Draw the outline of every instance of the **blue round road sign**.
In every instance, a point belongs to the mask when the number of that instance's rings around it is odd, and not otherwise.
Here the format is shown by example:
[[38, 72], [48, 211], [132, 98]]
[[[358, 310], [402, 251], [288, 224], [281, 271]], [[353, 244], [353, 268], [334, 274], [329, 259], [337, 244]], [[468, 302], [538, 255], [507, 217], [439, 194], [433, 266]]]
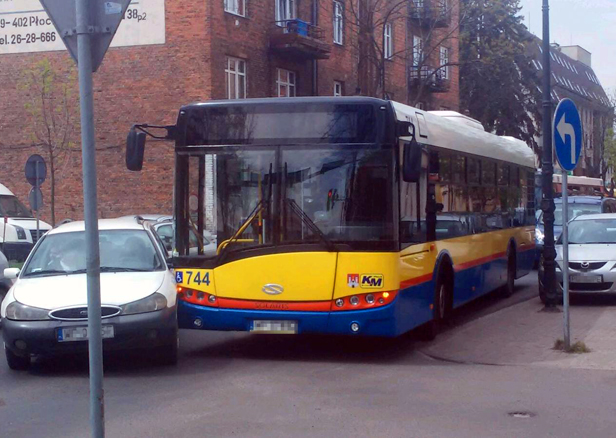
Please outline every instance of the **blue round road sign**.
[[582, 148], [582, 126], [579, 113], [573, 101], [568, 99], [561, 100], [556, 109], [553, 122], [553, 131], [554, 147], [558, 161], [563, 169], [569, 171], [575, 169], [579, 160]]

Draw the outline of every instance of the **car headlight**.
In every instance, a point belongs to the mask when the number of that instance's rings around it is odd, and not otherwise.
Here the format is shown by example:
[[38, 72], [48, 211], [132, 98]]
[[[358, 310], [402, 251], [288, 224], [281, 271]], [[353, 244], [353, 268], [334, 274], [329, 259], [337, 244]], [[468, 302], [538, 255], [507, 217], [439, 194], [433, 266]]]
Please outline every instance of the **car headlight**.
[[14, 225], [17, 235], [17, 238], [20, 240], [24, 240], [26, 239], [26, 235], [25, 231], [22, 227]]
[[535, 231], [535, 236], [536, 242], [542, 244], [544, 240], [544, 233], [538, 228], [536, 228]]
[[134, 314], [151, 312], [163, 309], [167, 307], [167, 300], [164, 295], [159, 293], [155, 293], [140, 300], [129, 303], [121, 306], [123, 315], [127, 315]]
[[6, 318], [10, 320], [31, 321], [47, 320], [51, 319], [49, 316], [49, 310], [28, 306], [15, 301], [7, 306], [6, 311]]

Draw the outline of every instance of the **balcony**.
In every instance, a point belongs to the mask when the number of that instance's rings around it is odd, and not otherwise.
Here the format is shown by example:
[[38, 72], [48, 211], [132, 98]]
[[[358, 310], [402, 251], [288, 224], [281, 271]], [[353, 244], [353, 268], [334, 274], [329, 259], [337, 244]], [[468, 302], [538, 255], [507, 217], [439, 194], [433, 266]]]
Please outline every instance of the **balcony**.
[[411, 67], [409, 78], [409, 88], [417, 90], [423, 85], [429, 92], [440, 93], [449, 91], [450, 87], [450, 80], [445, 75], [445, 71], [442, 69], [436, 70], [429, 66], [425, 66], [418, 67]]
[[270, 32], [270, 49], [276, 53], [300, 60], [311, 59], [329, 59], [332, 46], [325, 41], [322, 30], [316, 26], [298, 19], [294, 19], [275, 22], [275, 25]]
[[451, 22], [451, 9], [448, 5], [446, 0], [416, 0], [411, 2], [409, 14], [410, 19], [414, 21], [423, 27], [434, 28], [439, 28], [448, 27]]

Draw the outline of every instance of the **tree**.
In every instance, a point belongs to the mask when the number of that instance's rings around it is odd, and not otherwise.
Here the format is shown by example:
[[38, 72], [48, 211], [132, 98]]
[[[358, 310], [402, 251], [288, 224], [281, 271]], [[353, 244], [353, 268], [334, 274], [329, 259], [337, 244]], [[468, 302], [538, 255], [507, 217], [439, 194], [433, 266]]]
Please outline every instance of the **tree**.
[[[352, 43], [356, 46], [358, 79], [363, 94], [371, 96], [386, 97], [386, 81], [388, 65], [398, 64], [406, 68], [411, 62], [413, 71], [426, 73], [418, 74], [414, 86], [415, 92], [409, 95], [409, 103], [414, 104], [421, 99], [429, 84], [434, 83], [435, 78], [442, 77], [445, 69], [458, 63], [452, 62], [440, 63], [436, 57], [441, 46], [445, 44], [458, 45], [456, 35], [459, 28], [458, 0], [360, 0], [356, 3], [349, 1], [351, 17]], [[396, 41], [395, 45], [387, 45], [386, 40], [395, 40], [395, 29], [405, 28], [406, 41]], [[406, 31], [412, 29], [413, 34], [421, 39], [421, 47], [417, 46], [411, 32]], [[428, 70], [426, 68], [431, 62], [433, 67]]]
[[460, 61], [460, 92], [461, 108], [468, 110], [470, 116], [480, 121], [487, 130], [496, 134], [513, 136], [526, 142], [538, 153], [536, 138], [539, 134], [542, 119], [540, 111], [541, 105], [540, 79], [536, 71], [532, 66], [532, 57], [527, 54], [526, 47], [532, 37], [522, 23], [523, 17], [519, 15], [520, 9], [519, 0], [461, 0], [467, 16], [461, 30]]
[[69, 157], [75, 146], [74, 138], [78, 104], [77, 96], [72, 87], [76, 82], [75, 70], [72, 63], [61, 68], [54, 67], [48, 59], [43, 59], [25, 71], [20, 86], [26, 97], [25, 109], [32, 119], [32, 140], [35, 145], [44, 148], [49, 171], [51, 223], [55, 226], [55, 203], [57, 170], [62, 163], [67, 163]]
[[[606, 92], [610, 104], [610, 108], [607, 114], [599, 120], [600, 126], [600, 147], [602, 151], [600, 166], [601, 177], [604, 182], [604, 187], [606, 182], [608, 172], [614, 173], [616, 169], [616, 136], [614, 126], [616, 118], [616, 89]], [[614, 182], [612, 177], [610, 182], [611, 186], [611, 190], [614, 190]]]

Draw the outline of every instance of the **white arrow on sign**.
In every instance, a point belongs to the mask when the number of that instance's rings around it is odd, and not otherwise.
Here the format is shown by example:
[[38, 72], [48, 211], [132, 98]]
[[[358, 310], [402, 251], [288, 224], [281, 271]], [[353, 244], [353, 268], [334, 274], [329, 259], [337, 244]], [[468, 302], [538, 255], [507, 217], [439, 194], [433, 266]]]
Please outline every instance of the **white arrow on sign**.
[[575, 131], [573, 125], [566, 122], [564, 112], [557, 125], [557, 130], [559, 133], [564, 144], [566, 144], [566, 136], [569, 135], [571, 139], [571, 164], [575, 163], [576, 157], [576, 138]]

